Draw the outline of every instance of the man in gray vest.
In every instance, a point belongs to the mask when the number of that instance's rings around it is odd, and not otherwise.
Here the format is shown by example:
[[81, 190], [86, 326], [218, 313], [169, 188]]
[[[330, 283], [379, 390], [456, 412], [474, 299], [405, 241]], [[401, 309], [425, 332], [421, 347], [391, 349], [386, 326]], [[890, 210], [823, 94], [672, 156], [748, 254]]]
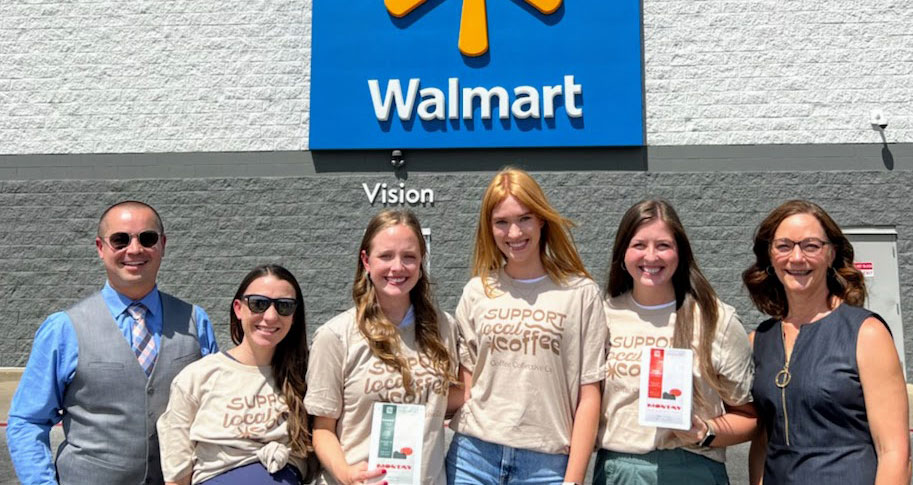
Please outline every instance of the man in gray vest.
[[[62, 312], [52, 314], [37, 331], [28, 363], [10, 407], [7, 434], [8, 447], [19, 479], [24, 484], [89, 485], [163, 484], [155, 422], [166, 407], [171, 380], [184, 366], [218, 349], [209, 319], [202, 309], [157, 290], [156, 281], [166, 242], [162, 221], [157, 212], [144, 202], [124, 201], [109, 207], [100, 218], [95, 245], [107, 273], [107, 284], [98, 292]], [[62, 420], [65, 438], [53, 463], [49, 444], [49, 428]]]

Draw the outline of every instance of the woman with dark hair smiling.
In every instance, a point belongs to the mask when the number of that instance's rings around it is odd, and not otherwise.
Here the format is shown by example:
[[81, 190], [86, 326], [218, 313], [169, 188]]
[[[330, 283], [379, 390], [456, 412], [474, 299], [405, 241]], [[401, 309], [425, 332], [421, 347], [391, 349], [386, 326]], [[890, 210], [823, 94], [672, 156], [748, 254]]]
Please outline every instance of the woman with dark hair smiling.
[[901, 367], [888, 327], [881, 317], [861, 307], [867, 297], [863, 275], [853, 266], [854, 249], [835, 222], [820, 206], [805, 200], [791, 200], [774, 209], [759, 225], [754, 238], [755, 261], [743, 274], [743, 280], [757, 309], [774, 317], [760, 324], [752, 335], [756, 376], [752, 390], [762, 426], [753, 444], [750, 459], [751, 483], [786, 484], [830, 483], [846, 485], [909, 484], [910, 466], [906, 388]]
[[[616, 232], [606, 290], [606, 315], [610, 334], [609, 371], [606, 378], [594, 481], [596, 485], [614, 485], [729, 484], [725, 461], [725, 447], [751, 439], [756, 429], [756, 419], [750, 393], [753, 371], [747, 334], [733, 308], [721, 302], [698, 266], [682, 223], [672, 206], [664, 200], [644, 200], [634, 205], [625, 213]], [[641, 384], [640, 356], [649, 347], [693, 349], [692, 375], [693, 403], [690, 430], [682, 431], [638, 424]]]
[[232, 302], [230, 313], [230, 331], [235, 347], [228, 351], [208, 356], [186, 367], [173, 381], [168, 407], [157, 423], [160, 440], [162, 467], [166, 484], [188, 485], [204, 482], [208, 485], [296, 484], [309, 482], [316, 473], [316, 461], [310, 439], [310, 425], [302, 403], [306, 389], [307, 348], [304, 305], [300, 286], [292, 274], [282, 266], [270, 264], [256, 267], [243, 279]]

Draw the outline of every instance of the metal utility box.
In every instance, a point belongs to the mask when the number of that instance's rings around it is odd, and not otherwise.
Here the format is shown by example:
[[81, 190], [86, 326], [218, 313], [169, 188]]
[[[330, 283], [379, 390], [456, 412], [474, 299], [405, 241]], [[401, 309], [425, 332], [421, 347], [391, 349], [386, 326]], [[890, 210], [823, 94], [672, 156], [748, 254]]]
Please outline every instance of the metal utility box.
[[853, 245], [855, 253], [855, 265], [865, 276], [868, 298], [865, 306], [880, 315], [889, 324], [905, 375], [906, 370], [903, 344], [904, 340], [903, 323], [901, 315], [898, 263], [896, 244], [897, 232], [893, 226], [876, 226], [872, 227], [857, 227], [845, 228], [844, 233]]

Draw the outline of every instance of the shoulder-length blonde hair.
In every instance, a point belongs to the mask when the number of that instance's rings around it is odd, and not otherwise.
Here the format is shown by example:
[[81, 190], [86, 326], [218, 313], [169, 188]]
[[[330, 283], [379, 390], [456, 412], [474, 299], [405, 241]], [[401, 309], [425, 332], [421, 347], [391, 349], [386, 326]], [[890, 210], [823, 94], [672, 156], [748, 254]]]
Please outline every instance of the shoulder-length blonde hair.
[[433, 301], [431, 286], [425, 262], [427, 258], [427, 249], [417, 217], [409, 210], [387, 210], [380, 212], [371, 219], [364, 234], [358, 253], [357, 264], [352, 291], [352, 296], [355, 304], [357, 327], [366, 340], [373, 354], [386, 364], [399, 372], [403, 379], [403, 386], [408, 396], [414, 394], [413, 381], [410, 366], [401, 351], [401, 341], [397, 327], [384, 314], [379, 304], [374, 287], [361, 259], [362, 250], [367, 254], [371, 253], [371, 243], [376, 235], [387, 228], [397, 225], [404, 225], [412, 231], [418, 242], [421, 257], [420, 276], [410, 293], [410, 298], [415, 314], [415, 336], [419, 351], [428, 357], [434, 370], [450, 384], [457, 383], [456, 373], [451, 364], [450, 355], [440, 335], [437, 309]]
[[[678, 257], [678, 264], [672, 277], [676, 301], [676, 317], [672, 343], [675, 348], [693, 348], [695, 323], [700, 329], [700, 336], [697, 347], [693, 349], [697, 356], [702, 376], [714, 390], [721, 394], [721, 384], [712, 363], [712, 345], [716, 334], [719, 315], [719, 307], [716, 293], [698, 266], [681, 220], [670, 203], [661, 199], [650, 199], [641, 201], [629, 208], [622, 218], [615, 237], [605, 292], [607, 296], [616, 297], [634, 288], [633, 278], [623, 266], [625, 255], [631, 241], [639, 228], [656, 220], [664, 222], [675, 240]], [[695, 401], [706, 402], [706, 397], [699, 394], [699, 387], [694, 386]], [[696, 309], [700, 318], [696, 323]]]
[[474, 247], [472, 270], [472, 274], [481, 278], [487, 295], [491, 298], [490, 275], [506, 264], [506, 259], [496, 245], [492, 229], [492, 213], [496, 206], [511, 195], [543, 221], [539, 246], [540, 258], [547, 273], [553, 280], [561, 282], [574, 275], [591, 278], [578, 253], [570, 231], [574, 224], [571, 220], [564, 217], [550, 205], [546, 196], [537, 182], [526, 172], [520, 169], [508, 167], [497, 173], [488, 186], [482, 200]]
[[854, 266], [854, 249], [837, 224], [821, 206], [809, 201], [796, 199], [788, 201], [771, 211], [759, 225], [754, 235], [753, 250], [756, 260], [742, 274], [743, 281], [755, 306], [762, 312], [780, 319], [785, 318], [789, 310], [785, 290], [778, 277], [767, 269], [771, 267], [770, 248], [774, 234], [781, 223], [788, 217], [799, 214], [808, 214], [816, 218], [824, 229], [826, 237], [835, 253], [834, 260], [827, 272], [827, 285], [830, 295], [837, 296], [852, 306], [863, 306], [866, 296], [866, 288], [863, 274]]

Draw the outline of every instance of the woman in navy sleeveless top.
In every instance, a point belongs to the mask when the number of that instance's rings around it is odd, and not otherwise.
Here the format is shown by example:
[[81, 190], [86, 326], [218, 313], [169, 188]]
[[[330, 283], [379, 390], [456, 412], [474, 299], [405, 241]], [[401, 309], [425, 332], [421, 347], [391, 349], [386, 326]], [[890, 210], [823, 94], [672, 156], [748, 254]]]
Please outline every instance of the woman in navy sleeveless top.
[[762, 475], [765, 484], [897, 484], [910, 482], [910, 471], [906, 388], [899, 360], [888, 327], [879, 316], [861, 307], [866, 295], [863, 275], [853, 266], [853, 248], [837, 225], [820, 206], [807, 201], [796, 200], [785, 203], [770, 213], [758, 227], [754, 241], [755, 263], [743, 273], [743, 280], [757, 309], [774, 317], [762, 323], [752, 335], [756, 373], [752, 392], [762, 426], [752, 448], [749, 466], [752, 483], [759, 483]]

